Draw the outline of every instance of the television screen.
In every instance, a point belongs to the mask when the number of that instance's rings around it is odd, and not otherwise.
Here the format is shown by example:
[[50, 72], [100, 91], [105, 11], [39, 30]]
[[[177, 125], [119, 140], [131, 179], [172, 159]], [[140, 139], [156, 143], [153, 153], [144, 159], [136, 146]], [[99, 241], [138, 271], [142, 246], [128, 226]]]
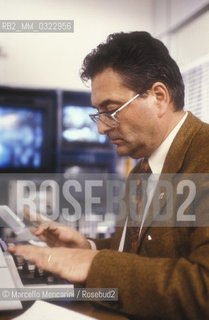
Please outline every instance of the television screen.
[[102, 145], [106, 143], [106, 136], [98, 133], [97, 128], [97, 124], [90, 119], [89, 114], [95, 113], [95, 109], [91, 107], [85, 106], [69, 105], [63, 106], [63, 119], [62, 138], [65, 145], [72, 142], [85, 143], [96, 143]]
[[41, 167], [43, 159], [42, 158], [42, 153], [44, 134], [44, 118], [43, 111], [32, 109], [25, 108], [7, 107], [0, 105], [0, 168], [31, 168], [38, 169]]
[[54, 172], [56, 169], [56, 148], [57, 142], [56, 138], [57, 134], [56, 124], [57, 118], [57, 92], [53, 90], [30, 89], [22, 88], [0, 87], [0, 173], [43, 173]]

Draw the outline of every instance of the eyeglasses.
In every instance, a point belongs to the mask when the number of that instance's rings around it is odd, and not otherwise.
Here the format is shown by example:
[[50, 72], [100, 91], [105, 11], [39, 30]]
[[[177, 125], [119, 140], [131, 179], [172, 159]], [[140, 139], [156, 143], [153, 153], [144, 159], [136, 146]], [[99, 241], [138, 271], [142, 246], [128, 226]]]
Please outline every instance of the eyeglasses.
[[116, 110], [115, 111], [99, 112], [95, 114], [91, 114], [89, 115], [92, 121], [93, 121], [96, 123], [98, 123], [98, 120], [100, 120], [107, 125], [112, 128], [116, 128], [118, 127], [120, 123], [119, 122], [116, 118], [116, 114], [122, 110], [133, 101], [141, 95], [139, 94], [137, 94], [127, 102], [120, 107]]

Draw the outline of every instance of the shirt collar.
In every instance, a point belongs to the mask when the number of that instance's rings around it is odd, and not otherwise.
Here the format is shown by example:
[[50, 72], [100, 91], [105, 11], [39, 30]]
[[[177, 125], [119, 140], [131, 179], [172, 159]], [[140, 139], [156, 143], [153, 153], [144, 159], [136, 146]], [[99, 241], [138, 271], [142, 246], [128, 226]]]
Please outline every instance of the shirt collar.
[[184, 122], [188, 114], [188, 112], [187, 111], [183, 117], [174, 128], [167, 137], [161, 144], [153, 153], [149, 158], [148, 161], [151, 169], [153, 173], [160, 174], [162, 170], [164, 163], [166, 157], [170, 147], [176, 135], [180, 129]]

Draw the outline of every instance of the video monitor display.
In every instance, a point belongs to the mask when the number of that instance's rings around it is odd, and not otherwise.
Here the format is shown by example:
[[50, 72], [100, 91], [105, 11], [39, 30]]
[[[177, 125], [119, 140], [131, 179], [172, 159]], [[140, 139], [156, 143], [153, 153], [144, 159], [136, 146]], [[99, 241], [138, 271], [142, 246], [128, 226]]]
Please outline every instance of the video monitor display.
[[43, 111], [39, 110], [26, 108], [22, 107], [7, 107], [0, 105], [0, 169], [9, 168], [32, 168], [37, 169], [41, 168], [43, 160], [42, 158], [43, 154], [44, 126], [44, 115]]
[[63, 108], [63, 118], [62, 122], [63, 124], [62, 133], [63, 145], [67, 145], [71, 143], [89, 143], [101, 145], [105, 145], [107, 142], [106, 136], [99, 134], [97, 128], [97, 124], [90, 119], [89, 114], [95, 113], [95, 109], [89, 106], [65, 105]]

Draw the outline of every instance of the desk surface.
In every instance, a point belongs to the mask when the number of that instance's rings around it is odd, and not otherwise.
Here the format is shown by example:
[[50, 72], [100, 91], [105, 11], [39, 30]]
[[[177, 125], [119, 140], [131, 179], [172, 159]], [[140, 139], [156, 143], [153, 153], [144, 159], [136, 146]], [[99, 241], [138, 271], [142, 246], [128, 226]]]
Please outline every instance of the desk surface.
[[[68, 308], [77, 312], [78, 312], [97, 318], [95, 319], [104, 320], [128, 320], [128, 318], [115, 312], [99, 306], [95, 306], [91, 304], [88, 302], [71, 302]], [[21, 310], [21, 311], [0, 312], [0, 320], [9, 320], [21, 314], [25, 310]]]

